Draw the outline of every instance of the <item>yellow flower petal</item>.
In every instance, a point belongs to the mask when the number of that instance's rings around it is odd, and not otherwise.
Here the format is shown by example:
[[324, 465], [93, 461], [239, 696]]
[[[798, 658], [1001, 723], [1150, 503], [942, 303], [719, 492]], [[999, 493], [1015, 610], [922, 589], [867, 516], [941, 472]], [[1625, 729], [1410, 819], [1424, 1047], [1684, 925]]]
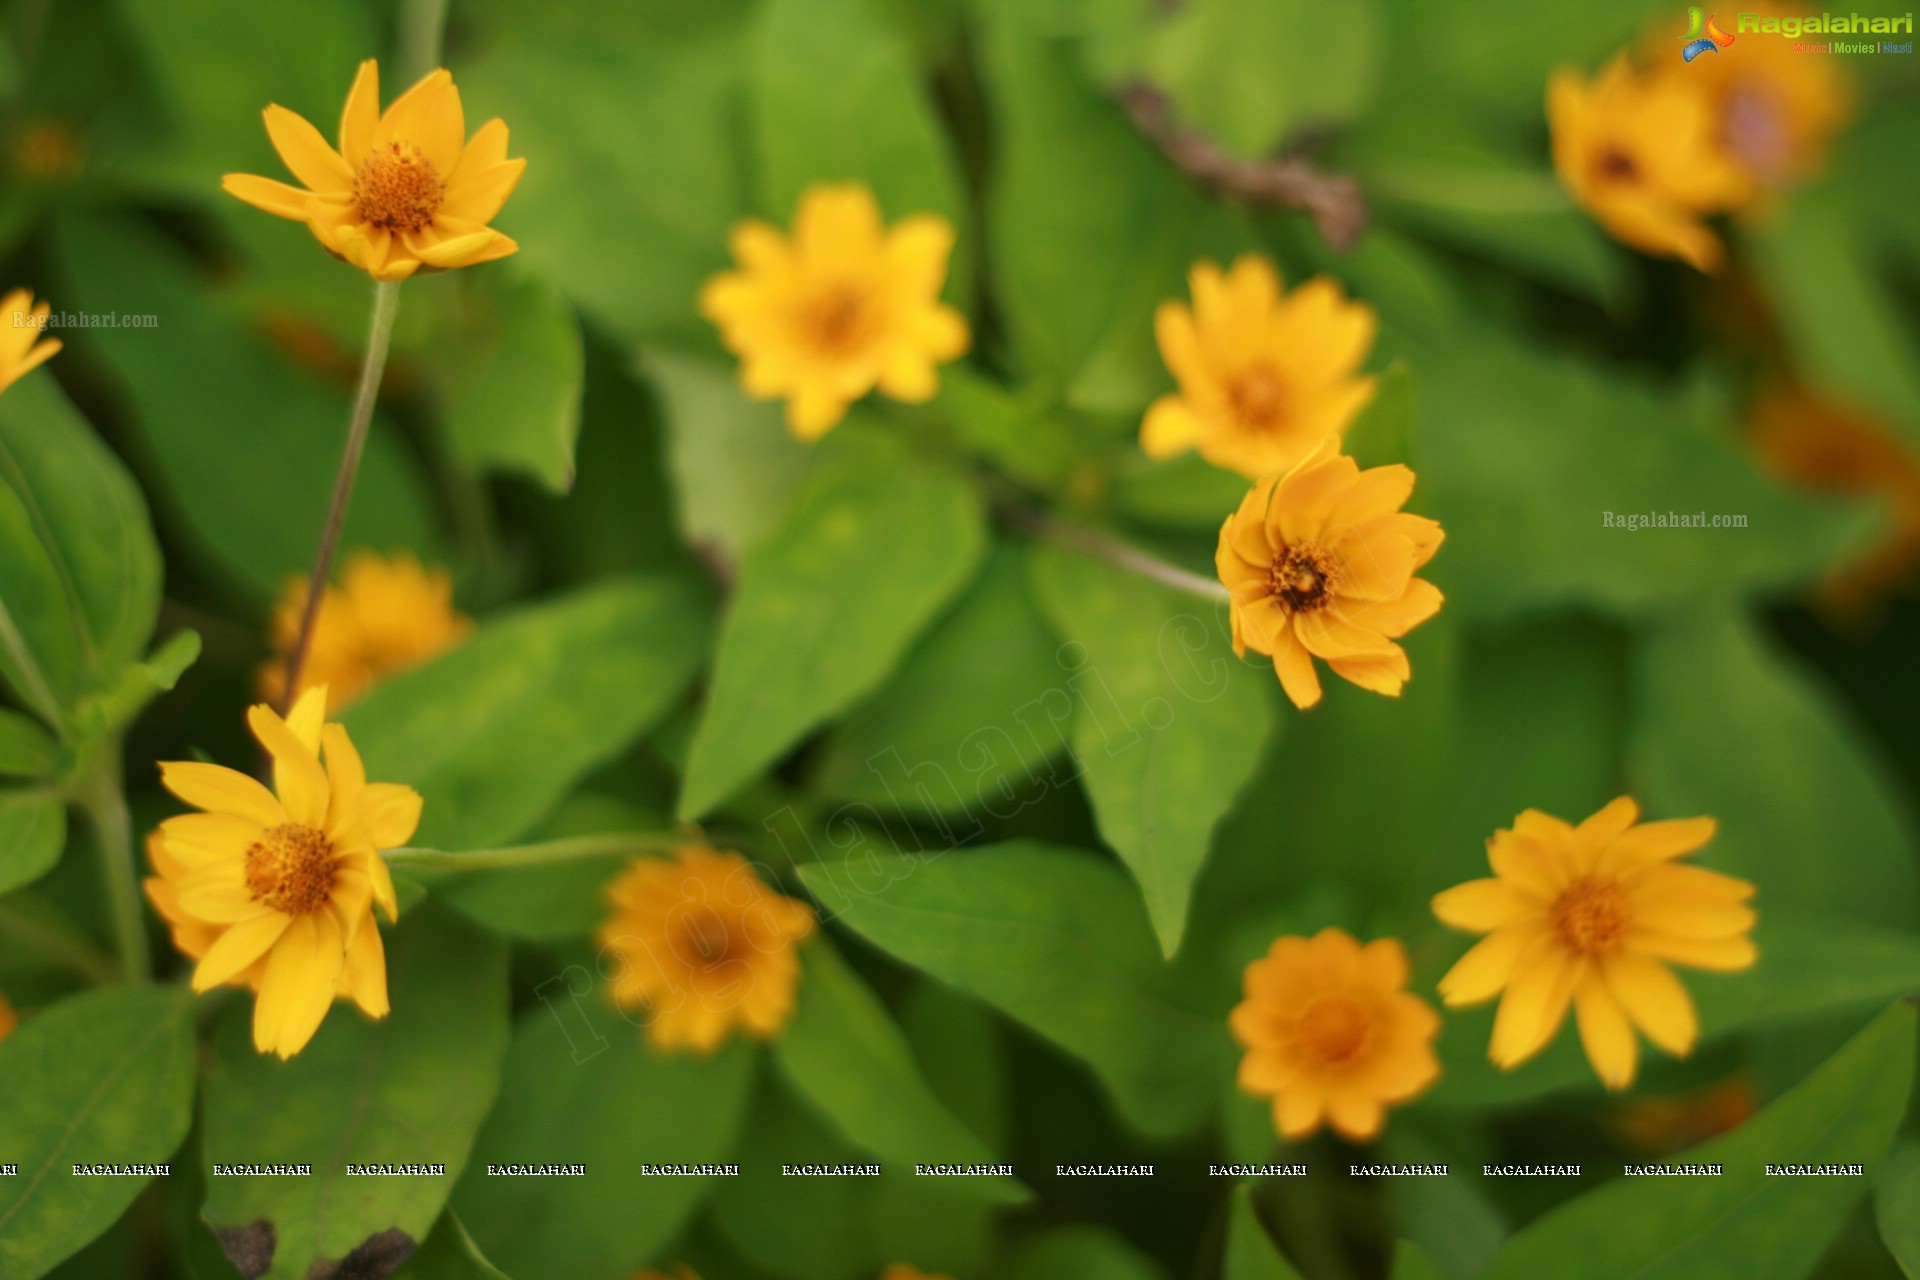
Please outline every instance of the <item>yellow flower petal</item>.
[[1527, 914], [1539, 912], [1541, 902], [1511, 882], [1500, 878], [1487, 878], [1467, 882], [1436, 895], [1431, 904], [1434, 915], [1444, 923], [1459, 929], [1485, 933], [1500, 928]]
[[192, 981], [194, 991], [201, 992], [226, 983], [271, 949], [287, 931], [291, 922], [287, 916], [273, 911], [234, 925], [221, 934], [196, 967]]
[[288, 1059], [307, 1045], [331, 1006], [345, 959], [344, 939], [333, 916], [326, 911], [294, 919], [269, 954], [255, 1008], [253, 1036], [256, 1049]]
[[178, 798], [208, 812], [233, 815], [264, 828], [278, 825], [287, 820], [286, 812], [270, 790], [250, 776], [218, 765], [198, 762], [162, 762], [160, 766], [163, 785]]
[[1627, 1016], [1602, 983], [1590, 979], [1579, 987], [1575, 995], [1577, 1023], [1582, 1045], [1596, 1072], [1609, 1090], [1619, 1091], [1631, 1086], [1637, 1070], [1638, 1046]]
[[1519, 957], [1497, 1010], [1489, 1052], [1490, 1060], [1504, 1069], [1511, 1069], [1538, 1053], [1555, 1034], [1565, 1017], [1574, 988], [1584, 974], [1585, 962], [1571, 957], [1549, 937], [1541, 936]]
[[351, 165], [357, 165], [373, 149], [375, 132], [379, 119], [379, 77], [377, 60], [367, 59], [360, 64], [343, 108], [339, 135], [341, 156]]
[[297, 114], [275, 104], [267, 107], [263, 114], [270, 140], [290, 172], [314, 192], [324, 194], [350, 191], [354, 176], [342, 157], [327, 144], [324, 138], [312, 124]]
[[326, 777], [316, 755], [285, 722], [265, 704], [257, 704], [248, 711], [248, 723], [256, 738], [272, 757], [275, 787], [290, 821], [304, 826], [319, 827], [324, 824], [328, 805], [328, 789]]
[[1662, 963], [1628, 952], [1606, 957], [1601, 970], [1606, 987], [1627, 1014], [1652, 1042], [1675, 1056], [1683, 1057], [1690, 1053], [1698, 1034], [1697, 1014], [1691, 998], [1674, 974]]
[[230, 173], [222, 177], [222, 190], [264, 211], [289, 219], [305, 220], [308, 208], [315, 199], [313, 193], [284, 183], [248, 174]]
[[1540, 937], [1540, 929], [1530, 924], [1518, 922], [1494, 931], [1464, 954], [1440, 981], [1438, 989], [1448, 1007], [1458, 1007], [1481, 1003], [1500, 993], [1512, 978], [1521, 959]]

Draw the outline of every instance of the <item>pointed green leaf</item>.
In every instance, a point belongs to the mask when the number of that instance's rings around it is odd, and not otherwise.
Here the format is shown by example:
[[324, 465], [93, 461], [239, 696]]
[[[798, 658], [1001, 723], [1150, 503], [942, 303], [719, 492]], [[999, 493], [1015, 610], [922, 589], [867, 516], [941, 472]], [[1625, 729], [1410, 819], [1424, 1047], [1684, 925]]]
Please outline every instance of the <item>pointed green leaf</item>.
[[1254, 1209], [1251, 1186], [1244, 1183], [1234, 1189], [1230, 1212], [1223, 1280], [1300, 1280], [1300, 1275], [1268, 1235]]
[[37, 880], [56, 864], [65, 846], [66, 828], [66, 802], [57, 794], [46, 790], [22, 789], [0, 792], [0, 893]]
[[1898, 1144], [1883, 1172], [1875, 1198], [1877, 1222], [1882, 1240], [1909, 1280], [1920, 1280], [1920, 1142], [1910, 1138]]
[[492, 273], [460, 273], [463, 290], [455, 296], [443, 337], [428, 348], [445, 401], [446, 429], [454, 455], [470, 467], [518, 471], [534, 477], [553, 492], [570, 490], [575, 473], [574, 450], [580, 427], [585, 358], [583, 340], [574, 313], [556, 287], [543, 281]]

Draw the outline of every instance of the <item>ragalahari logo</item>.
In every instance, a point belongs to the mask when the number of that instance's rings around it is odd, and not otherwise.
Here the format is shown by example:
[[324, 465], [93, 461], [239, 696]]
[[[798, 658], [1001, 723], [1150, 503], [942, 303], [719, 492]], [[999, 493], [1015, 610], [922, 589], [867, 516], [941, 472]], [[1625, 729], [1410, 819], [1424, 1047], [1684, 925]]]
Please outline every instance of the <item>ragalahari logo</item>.
[[1730, 46], [1735, 40], [1735, 36], [1727, 33], [1718, 27], [1716, 22], [1717, 14], [1707, 15], [1703, 22], [1702, 9], [1696, 5], [1688, 8], [1689, 20], [1689, 29], [1684, 37], [1683, 60], [1689, 63], [1701, 54]]

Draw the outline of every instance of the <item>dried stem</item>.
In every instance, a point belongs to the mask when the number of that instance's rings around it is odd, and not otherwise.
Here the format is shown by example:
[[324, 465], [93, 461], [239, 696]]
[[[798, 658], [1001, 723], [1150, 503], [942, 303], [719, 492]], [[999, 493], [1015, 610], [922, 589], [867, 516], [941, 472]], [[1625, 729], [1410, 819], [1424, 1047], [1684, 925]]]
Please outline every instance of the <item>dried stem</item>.
[[1368, 223], [1368, 212], [1358, 183], [1349, 175], [1324, 173], [1300, 156], [1286, 155], [1259, 162], [1242, 161], [1227, 154], [1203, 134], [1177, 125], [1165, 94], [1149, 85], [1137, 82], [1123, 89], [1119, 97], [1137, 128], [1177, 166], [1196, 181], [1227, 196], [1250, 204], [1302, 210], [1309, 212], [1325, 242], [1342, 253], [1352, 248]]

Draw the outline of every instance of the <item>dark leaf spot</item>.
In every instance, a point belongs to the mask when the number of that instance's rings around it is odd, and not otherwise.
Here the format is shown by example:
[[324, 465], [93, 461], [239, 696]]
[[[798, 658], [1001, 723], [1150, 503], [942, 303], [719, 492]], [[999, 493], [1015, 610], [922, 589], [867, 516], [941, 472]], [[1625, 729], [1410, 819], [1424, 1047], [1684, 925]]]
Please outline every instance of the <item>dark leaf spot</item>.
[[315, 1262], [308, 1272], [306, 1280], [385, 1280], [417, 1249], [418, 1244], [411, 1236], [397, 1228], [391, 1228], [369, 1237], [343, 1259], [336, 1261], [323, 1259]]
[[214, 1227], [215, 1236], [227, 1258], [246, 1280], [257, 1280], [270, 1270], [277, 1243], [277, 1232], [272, 1222], [262, 1218], [242, 1227]]

